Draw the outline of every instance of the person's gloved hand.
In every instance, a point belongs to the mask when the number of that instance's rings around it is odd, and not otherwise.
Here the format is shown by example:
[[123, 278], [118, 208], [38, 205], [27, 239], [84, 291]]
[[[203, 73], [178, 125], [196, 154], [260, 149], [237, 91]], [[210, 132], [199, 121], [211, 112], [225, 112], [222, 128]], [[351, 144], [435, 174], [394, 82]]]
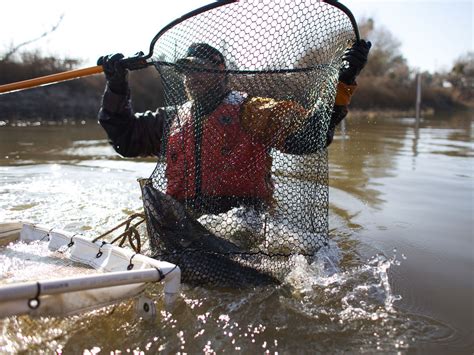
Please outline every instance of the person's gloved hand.
[[354, 84], [356, 77], [364, 67], [366, 65], [370, 48], [371, 48], [371, 42], [369, 41], [361, 40], [354, 43], [352, 47], [346, 50], [342, 58], [344, 63], [342, 67], [339, 72], [339, 81], [344, 83], [350, 85]]
[[126, 94], [128, 89], [128, 80], [127, 82], [128, 71], [119, 61], [124, 58], [124, 54], [118, 53], [104, 56], [102, 56], [98, 59], [97, 64], [102, 66], [107, 80], [108, 86], [113, 93], [120, 94]]

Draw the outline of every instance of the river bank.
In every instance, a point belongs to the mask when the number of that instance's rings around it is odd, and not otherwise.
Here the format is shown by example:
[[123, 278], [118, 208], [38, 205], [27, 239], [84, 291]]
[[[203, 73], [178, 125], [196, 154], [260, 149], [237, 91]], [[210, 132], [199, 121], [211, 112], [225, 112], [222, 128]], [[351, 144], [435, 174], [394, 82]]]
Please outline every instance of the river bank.
[[[7, 126], [19, 127], [38, 126], [49, 126], [72, 125], [83, 125], [97, 120], [98, 104], [96, 108], [91, 108], [89, 114], [78, 116], [81, 118], [74, 118], [70, 115], [65, 115], [62, 117], [51, 118], [28, 116], [21, 117], [16, 114], [9, 118], [0, 117], [0, 127]], [[386, 119], [415, 118], [416, 114], [415, 109], [409, 110], [396, 110], [390, 109], [382, 110], [372, 110], [350, 109], [346, 120], [356, 119], [359, 120], [363, 119], [372, 120], [381, 118]], [[466, 107], [460, 107], [452, 110], [437, 112], [433, 109], [429, 109], [421, 110], [420, 117], [432, 117], [438, 115], [451, 115], [460, 114], [466, 116], [473, 112], [474, 108]]]
[[[90, 77], [32, 89], [0, 95], [0, 121], [11, 122], [20, 120], [35, 121], [91, 120], [96, 120], [105, 84], [103, 74]], [[390, 118], [415, 116], [415, 92], [412, 86], [396, 86], [381, 88], [382, 84], [362, 76], [349, 109], [349, 117], [379, 117]], [[134, 111], [139, 112], [165, 106], [164, 93], [161, 81], [157, 71], [153, 67], [143, 70], [130, 73], [129, 79], [131, 90]], [[474, 109], [474, 102], [457, 100], [454, 94], [448, 90], [432, 87], [427, 87], [422, 90], [422, 101], [421, 106], [422, 116], [430, 116], [442, 112], [453, 112]]]

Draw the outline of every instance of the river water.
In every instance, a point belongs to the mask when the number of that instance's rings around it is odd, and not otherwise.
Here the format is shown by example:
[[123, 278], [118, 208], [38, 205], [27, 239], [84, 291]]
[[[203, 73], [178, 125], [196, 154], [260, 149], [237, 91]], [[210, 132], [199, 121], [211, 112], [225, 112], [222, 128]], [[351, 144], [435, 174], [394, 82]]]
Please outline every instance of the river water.
[[[0, 353], [23, 352], [108, 353], [112, 351], [153, 353], [160, 351], [167, 353], [257, 353], [380, 352], [472, 353], [474, 349], [474, 260], [473, 229], [474, 121], [471, 113], [426, 116], [418, 125], [413, 118], [377, 118], [349, 119], [330, 148], [330, 246], [321, 261], [310, 265], [302, 263], [289, 277], [287, 285], [253, 290], [213, 290], [183, 286], [182, 294], [173, 309], [167, 309], [158, 301], [157, 318], [150, 320], [137, 318], [132, 300], [77, 316], [33, 318], [22, 316], [1, 320]], [[0, 129], [0, 220], [25, 220], [95, 236], [113, 226], [141, 207], [140, 192], [136, 178], [149, 176], [155, 165], [151, 159], [132, 160], [119, 158], [109, 146], [102, 130], [92, 121], [58, 124], [4, 124]], [[150, 286], [146, 293], [160, 297], [160, 286]], [[0, 257], [8, 251], [0, 249]]]

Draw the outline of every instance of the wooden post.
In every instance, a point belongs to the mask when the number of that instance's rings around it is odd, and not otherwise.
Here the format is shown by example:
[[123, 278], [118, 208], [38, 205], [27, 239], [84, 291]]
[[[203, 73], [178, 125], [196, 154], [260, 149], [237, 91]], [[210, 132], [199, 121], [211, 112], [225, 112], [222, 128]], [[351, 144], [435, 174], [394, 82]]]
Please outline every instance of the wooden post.
[[419, 73], [417, 73], [416, 78], [416, 122], [417, 126], [418, 126], [420, 118], [420, 114], [421, 98], [421, 74]]

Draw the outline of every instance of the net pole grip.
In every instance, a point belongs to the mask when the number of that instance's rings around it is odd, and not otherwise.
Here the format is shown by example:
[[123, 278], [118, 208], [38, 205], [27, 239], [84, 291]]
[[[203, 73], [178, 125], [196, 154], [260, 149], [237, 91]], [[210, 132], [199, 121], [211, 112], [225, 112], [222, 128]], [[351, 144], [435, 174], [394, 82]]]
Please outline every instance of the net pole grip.
[[6, 94], [27, 89], [56, 83], [70, 80], [82, 77], [98, 74], [103, 72], [102, 66], [94, 66], [87, 68], [72, 70], [55, 74], [39, 77], [27, 80], [20, 81], [8, 84], [0, 85], [0, 94]]

